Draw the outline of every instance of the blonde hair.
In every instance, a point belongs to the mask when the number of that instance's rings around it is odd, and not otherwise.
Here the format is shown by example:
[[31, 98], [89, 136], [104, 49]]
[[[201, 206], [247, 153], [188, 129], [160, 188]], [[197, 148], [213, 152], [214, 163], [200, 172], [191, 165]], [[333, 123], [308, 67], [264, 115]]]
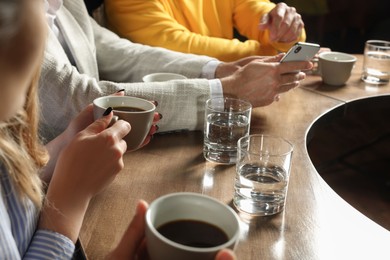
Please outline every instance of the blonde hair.
[[[44, 193], [42, 181], [39, 177], [39, 169], [43, 167], [48, 161], [48, 155], [46, 149], [41, 143], [38, 136], [39, 111], [38, 94], [38, 80], [40, 71], [38, 68], [32, 81], [26, 95], [26, 102], [23, 108], [17, 114], [7, 121], [0, 122], [0, 162], [5, 168], [14, 184], [17, 193], [22, 201], [28, 197], [37, 207], [41, 207]], [[0, 13], [0, 37], [5, 41], [10, 38], [18, 27], [17, 23], [11, 23], [11, 21], [17, 22], [19, 18], [16, 9], [21, 1], [9, 0], [0, 0], [0, 6], [2, 10]]]
[[38, 103], [37, 90], [38, 72], [28, 90], [26, 102], [24, 109], [17, 113], [14, 117], [7, 121], [0, 123], [0, 159], [6, 168], [11, 179], [14, 183], [20, 198], [23, 200], [26, 196], [33, 201], [34, 204], [39, 207], [42, 205], [43, 195], [43, 185], [39, 175], [39, 169], [43, 167], [48, 161], [48, 155], [46, 149], [41, 143], [38, 137], [39, 107]]

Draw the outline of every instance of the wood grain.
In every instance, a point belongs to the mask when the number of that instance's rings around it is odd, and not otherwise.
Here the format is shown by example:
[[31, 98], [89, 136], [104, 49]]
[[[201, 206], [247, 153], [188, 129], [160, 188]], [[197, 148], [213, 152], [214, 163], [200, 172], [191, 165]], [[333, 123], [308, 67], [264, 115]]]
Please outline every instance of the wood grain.
[[[307, 133], [313, 123], [324, 114], [353, 100], [370, 96], [390, 94], [390, 86], [368, 87], [360, 80], [362, 55], [358, 55], [358, 60], [352, 76], [345, 86], [335, 87], [323, 85], [319, 76], [309, 76], [300, 87], [282, 95], [280, 100], [266, 107], [254, 109], [250, 133], [266, 133], [283, 136], [294, 144], [293, 161], [285, 211], [272, 217], [262, 217], [252, 218], [242, 215], [242, 234], [236, 253], [239, 259], [390, 259], [390, 232], [369, 219], [346, 202], [333, 191], [315, 170], [308, 156], [306, 147]], [[172, 134], [157, 135], [148, 146], [138, 151], [125, 155], [125, 167], [114, 182], [103, 192], [94, 198], [89, 207], [80, 236], [89, 259], [102, 259], [117, 244], [133, 215], [137, 201], [143, 199], [149, 202], [164, 194], [184, 191], [201, 193], [214, 197], [227, 204], [231, 205], [235, 172], [234, 166], [217, 165], [204, 160], [202, 152], [203, 134], [197, 131]]]

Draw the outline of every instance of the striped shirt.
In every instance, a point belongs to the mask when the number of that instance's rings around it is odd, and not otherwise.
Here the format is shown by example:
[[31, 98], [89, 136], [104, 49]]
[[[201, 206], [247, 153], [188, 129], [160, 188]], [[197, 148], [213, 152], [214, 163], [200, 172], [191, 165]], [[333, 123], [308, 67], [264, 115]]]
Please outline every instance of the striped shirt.
[[75, 248], [75, 246], [71, 240], [61, 234], [48, 230], [37, 229], [37, 223], [39, 216], [39, 211], [30, 200], [26, 199], [25, 203], [22, 202], [16, 192], [7, 172], [4, 167], [0, 164], [0, 259], [9, 259], [13, 260], [20, 259], [71, 259]]

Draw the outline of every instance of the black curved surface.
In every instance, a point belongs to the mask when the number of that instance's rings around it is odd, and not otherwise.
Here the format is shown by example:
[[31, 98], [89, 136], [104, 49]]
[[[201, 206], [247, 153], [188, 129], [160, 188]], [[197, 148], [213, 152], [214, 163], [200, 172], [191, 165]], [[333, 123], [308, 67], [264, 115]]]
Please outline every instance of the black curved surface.
[[390, 230], [390, 95], [385, 95], [355, 100], [335, 108], [317, 119], [308, 132], [307, 150], [313, 164], [320, 175], [329, 185], [335, 191], [350, 204], [377, 223]]

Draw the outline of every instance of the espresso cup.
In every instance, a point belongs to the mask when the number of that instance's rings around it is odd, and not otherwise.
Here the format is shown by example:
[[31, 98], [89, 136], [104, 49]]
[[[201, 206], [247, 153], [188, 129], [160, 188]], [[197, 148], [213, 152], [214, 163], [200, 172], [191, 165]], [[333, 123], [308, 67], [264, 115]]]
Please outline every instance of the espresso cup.
[[352, 70], [357, 59], [355, 56], [349, 54], [338, 52], [324, 52], [319, 54], [319, 71], [324, 83], [329, 85], [338, 86], [344, 85], [350, 77]]
[[187, 192], [179, 192], [166, 195], [159, 198], [152, 202], [149, 207], [146, 214], [146, 238], [148, 251], [149, 255], [152, 260], [177, 260], [181, 259], [192, 260], [213, 260], [218, 252], [224, 248], [234, 249], [238, 241], [240, 232], [238, 215], [231, 208], [215, 199], [205, 195]]
[[131, 126], [131, 131], [124, 138], [127, 144], [127, 151], [135, 150], [141, 146], [150, 130], [153, 122], [154, 113], [156, 108], [153, 103], [144, 99], [126, 96], [105, 96], [95, 99], [93, 102], [95, 120], [101, 117], [108, 107], [112, 107], [114, 115], [120, 119], [129, 122]]
[[183, 75], [174, 73], [154, 73], [143, 76], [143, 80], [145, 82], [161, 82], [175, 80], [179, 80], [186, 79], [188, 78]]

